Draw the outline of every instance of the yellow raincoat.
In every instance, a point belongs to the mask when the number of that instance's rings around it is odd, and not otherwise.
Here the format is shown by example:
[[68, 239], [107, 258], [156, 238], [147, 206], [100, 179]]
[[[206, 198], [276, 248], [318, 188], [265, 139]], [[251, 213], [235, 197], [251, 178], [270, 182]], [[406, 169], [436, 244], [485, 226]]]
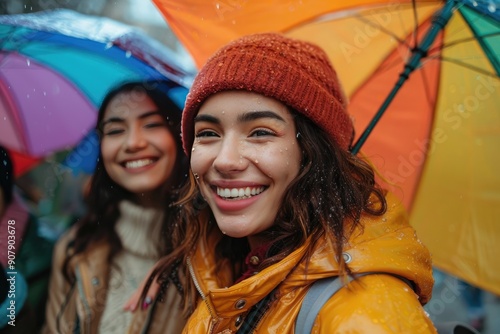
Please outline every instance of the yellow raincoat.
[[[349, 260], [348, 264], [353, 273], [374, 272], [388, 273], [368, 275], [358, 278], [337, 292], [322, 308], [313, 327], [313, 333], [329, 334], [334, 333], [437, 333], [422, 307], [431, 297], [433, 282], [430, 253], [418, 239], [413, 228], [408, 223], [407, 216], [400, 202], [393, 195], [387, 194], [388, 210], [382, 217], [362, 216], [363, 228], [353, 233], [345, 248], [344, 258]], [[319, 279], [339, 275], [339, 270], [333, 249], [324, 238], [314, 246], [314, 253], [306, 269], [304, 255], [306, 247], [299, 248], [283, 260], [236, 284], [231, 285], [235, 280], [228, 262], [222, 264], [223, 270], [216, 270], [215, 245], [221, 236], [217, 228], [206, 240], [202, 240], [188, 263], [192, 277], [202, 297], [197, 308], [188, 321], [183, 333], [236, 333], [249, 309], [274, 290], [275, 297], [262, 317], [255, 321], [255, 333], [294, 333], [295, 320], [308, 289], [313, 282]], [[406, 283], [393, 275], [398, 275], [412, 282], [414, 290]]]

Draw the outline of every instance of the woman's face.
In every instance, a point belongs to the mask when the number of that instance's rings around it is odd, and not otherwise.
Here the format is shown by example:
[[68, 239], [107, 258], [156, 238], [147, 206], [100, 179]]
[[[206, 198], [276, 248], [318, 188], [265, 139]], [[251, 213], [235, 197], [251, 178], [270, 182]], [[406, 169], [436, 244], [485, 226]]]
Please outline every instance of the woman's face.
[[201, 192], [211, 208], [222, 232], [232, 237], [248, 237], [252, 247], [259, 242], [257, 234], [269, 228], [273, 223], [282, 202], [286, 188], [299, 173], [301, 157], [300, 149], [297, 142], [295, 124], [292, 116], [285, 105], [274, 99], [258, 94], [245, 91], [227, 91], [215, 94], [205, 101], [195, 119], [195, 138], [191, 155], [191, 168], [198, 180]]
[[150, 97], [145, 94], [136, 91], [129, 93], [121, 93], [112, 99], [104, 113], [102, 126], [103, 134], [101, 145], [101, 149], [104, 167], [113, 181], [132, 193], [139, 194], [149, 193], [159, 188], [170, 176], [173, 170], [177, 156], [176, 144], [174, 138], [161, 114], [165, 110], [159, 110]]

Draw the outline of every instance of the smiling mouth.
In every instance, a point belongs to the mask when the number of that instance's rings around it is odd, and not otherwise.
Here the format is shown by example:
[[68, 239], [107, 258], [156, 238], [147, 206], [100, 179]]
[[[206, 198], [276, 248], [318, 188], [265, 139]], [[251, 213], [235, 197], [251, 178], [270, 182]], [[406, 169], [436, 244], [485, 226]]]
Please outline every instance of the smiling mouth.
[[157, 160], [149, 159], [142, 159], [138, 160], [128, 161], [123, 164], [125, 168], [130, 169], [139, 168], [150, 165], [151, 164], [155, 162]]
[[218, 196], [227, 200], [238, 200], [250, 198], [263, 192], [267, 187], [262, 186], [261, 187], [257, 187], [235, 188], [223, 188], [217, 187], [216, 190]]

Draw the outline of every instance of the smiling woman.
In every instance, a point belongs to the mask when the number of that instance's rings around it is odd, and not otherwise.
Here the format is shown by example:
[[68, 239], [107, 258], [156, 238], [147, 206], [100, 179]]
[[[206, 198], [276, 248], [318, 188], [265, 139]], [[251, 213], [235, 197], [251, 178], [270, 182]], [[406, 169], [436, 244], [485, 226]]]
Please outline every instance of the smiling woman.
[[[430, 255], [409, 224], [401, 202], [376, 184], [372, 167], [368, 162], [348, 152], [353, 138], [353, 124], [347, 112], [347, 102], [336, 74], [324, 52], [315, 45], [276, 34], [258, 34], [240, 38], [223, 47], [210, 58], [194, 80], [182, 116], [182, 136], [184, 151], [190, 157], [192, 173], [181, 202], [185, 217], [177, 229], [185, 238], [177, 251], [182, 253], [191, 279], [186, 282], [185, 295], [190, 315], [183, 333], [298, 333], [295, 324], [302, 303], [310, 287], [318, 281], [339, 277], [346, 286], [328, 300], [315, 319], [314, 333], [436, 333], [435, 328], [421, 306], [429, 301], [433, 284]], [[165, 257], [151, 274], [167, 277], [163, 272], [171, 267], [172, 257]]]
[[[112, 333], [137, 332], [158, 333], [164, 330], [170, 333], [179, 333], [185, 323], [180, 314], [182, 285], [178, 273], [178, 266], [173, 267], [170, 274], [173, 284], [165, 287], [164, 304], [148, 300], [144, 306], [151, 306], [145, 316], [134, 316], [123, 310], [124, 303], [138, 287], [152, 266], [160, 257], [171, 253], [177, 243], [171, 232], [178, 218], [178, 211], [172, 204], [177, 200], [179, 188], [186, 182], [187, 162], [182, 151], [180, 139], [180, 109], [167, 95], [168, 86], [160, 82], [134, 82], [121, 85], [107, 94], [100, 108], [96, 127], [100, 135], [100, 155], [87, 197], [88, 214], [59, 240], [54, 253], [54, 262], [50, 284], [45, 331], [49, 333], [68, 333], [76, 331], [83, 333]], [[159, 327], [152, 326], [150, 321], [157, 318], [154, 323]]]

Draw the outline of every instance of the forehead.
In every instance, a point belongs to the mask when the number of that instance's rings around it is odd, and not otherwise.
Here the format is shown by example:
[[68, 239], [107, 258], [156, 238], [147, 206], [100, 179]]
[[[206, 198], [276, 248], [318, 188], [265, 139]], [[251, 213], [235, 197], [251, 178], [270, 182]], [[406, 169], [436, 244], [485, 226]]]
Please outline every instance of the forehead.
[[198, 113], [217, 113], [221, 116], [222, 115], [230, 117], [240, 112], [259, 111], [272, 111], [282, 115], [291, 115], [286, 105], [275, 99], [257, 93], [246, 91], [232, 91], [227, 91], [219, 92], [209, 97], [202, 105]]
[[139, 114], [145, 111], [153, 111], [157, 109], [157, 107], [153, 101], [145, 92], [137, 91], [131, 92], [124, 92], [120, 93], [113, 98], [108, 105], [104, 113], [104, 118], [112, 116], [118, 116], [123, 118]]

